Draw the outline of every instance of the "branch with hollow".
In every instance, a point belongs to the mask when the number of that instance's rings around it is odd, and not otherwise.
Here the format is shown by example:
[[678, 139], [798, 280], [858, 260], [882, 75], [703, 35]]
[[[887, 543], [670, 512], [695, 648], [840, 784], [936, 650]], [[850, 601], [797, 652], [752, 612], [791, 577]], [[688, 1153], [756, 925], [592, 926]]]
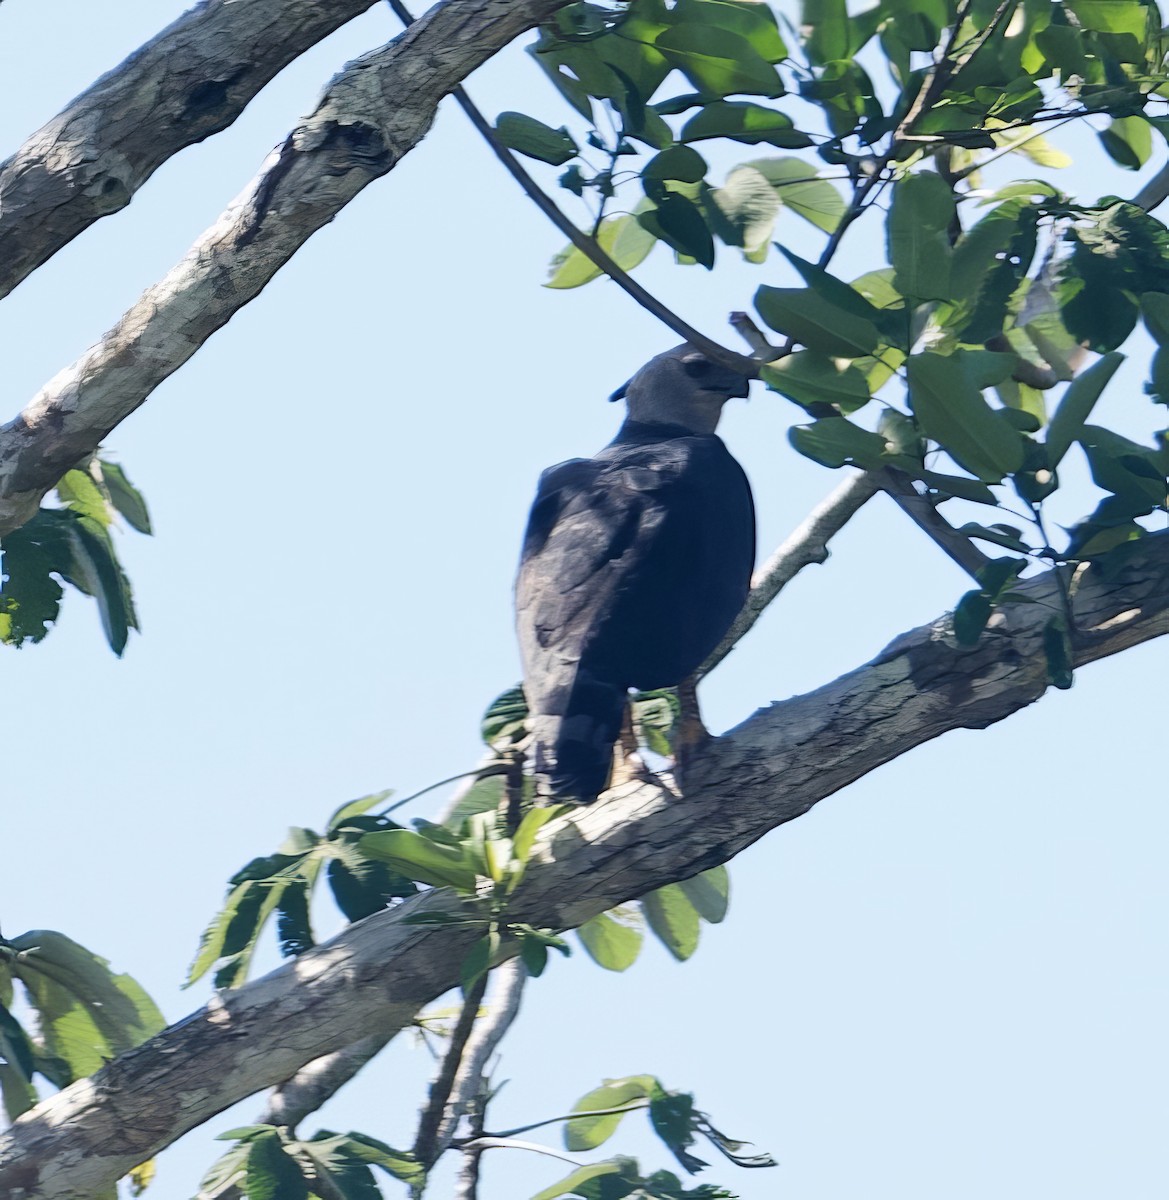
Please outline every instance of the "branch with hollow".
[[259, 174], [164, 279], [146, 291], [98, 343], [46, 384], [17, 418], [0, 428], [0, 536], [31, 518], [44, 495], [77, 460], [92, 452], [106, 435], [268, 283], [299, 247], [373, 180], [388, 173], [430, 128], [438, 102], [464, 77], [518, 35], [532, 28], [567, 0], [445, 0], [388, 45], [353, 62], [332, 81], [317, 108], [269, 156]]
[[4, 296], [66, 244], [99, 219], [122, 209], [159, 166], [179, 151], [230, 126], [256, 94], [297, 56], [373, 5], [377, 0], [250, 0], [246, 5], [228, 0], [207, 0], [185, 13], [75, 99], [0, 165], [0, 297]]
[[[727, 861], [751, 843], [883, 764], [952, 729], [985, 727], [1038, 700], [1049, 687], [1043, 643], [1045, 622], [1063, 606], [1064, 572], [1051, 570], [1018, 587], [1030, 601], [997, 611], [977, 646], [956, 645], [948, 617], [904, 634], [870, 662], [812, 693], [761, 710], [695, 757], [682, 795], [652, 781], [632, 782], [544, 826], [507, 919], [565, 930], [649, 891]], [[23, 1115], [0, 1139], [0, 1194], [9, 1200], [89, 1200], [132, 1168], [229, 1105], [288, 1078], [304, 1065], [364, 1037], [399, 1030], [425, 1005], [455, 985], [460, 962], [480, 932], [460, 926], [421, 926], [402, 919], [420, 911], [455, 911], [459, 898], [439, 889], [349, 926], [336, 937], [258, 980], [216, 996], [202, 1009]], [[1078, 576], [1072, 607], [1076, 667], [1169, 633], [1169, 531], [1148, 536]]]

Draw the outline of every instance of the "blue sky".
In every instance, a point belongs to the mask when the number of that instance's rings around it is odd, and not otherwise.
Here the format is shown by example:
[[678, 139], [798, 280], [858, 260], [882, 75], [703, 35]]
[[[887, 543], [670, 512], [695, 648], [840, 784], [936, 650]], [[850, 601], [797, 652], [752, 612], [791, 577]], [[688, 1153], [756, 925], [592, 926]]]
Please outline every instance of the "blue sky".
[[[366, 191], [107, 443], [151, 502], [157, 536], [121, 538], [144, 627], [119, 662], [104, 645], [93, 606], [74, 593], [45, 643], [3, 655], [4, 786], [0, 920], [5, 935], [57, 927], [139, 978], [173, 1021], [203, 1002], [206, 986], [177, 987], [228, 876], [250, 857], [273, 850], [289, 824], [318, 826], [341, 801], [390, 786], [403, 795], [476, 762], [481, 710], [518, 676], [509, 594], [522, 523], [540, 469], [605, 443], [620, 415], [604, 398], [645, 359], [677, 340], [604, 282], [564, 294], [539, 287], [560, 239], [504, 175], [452, 105], [444, 105], [432, 135], [389, 176]], [[707, 1175], [751, 1200], [793, 1200], [1160, 1197], [1166, 1189], [1167, 962], [1162, 682], [1169, 658], [1162, 642], [1085, 669], [1075, 685], [988, 731], [954, 733], [888, 765], [765, 839], [732, 863], [732, 912], [683, 966], [652, 945], [625, 976], [604, 973], [579, 952], [528, 988], [524, 1016], [505, 1041], [493, 1125], [510, 1126], [561, 1112], [604, 1077], [650, 1072], [695, 1094], [721, 1130], [773, 1152], [782, 1167], [752, 1174], [716, 1164]], [[389, 11], [373, 10], [286, 70], [230, 130], [168, 162], [125, 211], [94, 226], [0, 305], [0, 350], [9, 415], [92, 342], [189, 247], [344, 62], [397, 32]], [[838, 539], [828, 565], [807, 570], [703, 689], [704, 713], [717, 730], [863, 663], [896, 635], [953, 607], [966, 581], [887, 501], [876, 499]], [[185, 7], [182, 3], [7, 0], [0, 8], [0, 151], [6, 155], [75, 94]], [[785, 438], [794, 410], [762, 389], [728, 411], [723, 433], [755, 485], [765, 555], [836, 481], [793, 453]], [[321, 1114], [320, 1123], [408, 1145], [429, 1062], [405, 1037]], [[678, 270], [659, 248], [639, 277], [713, 336], [760, 282], [789, 282], [777, 264]], [[567, 115], [534, 66], [512, 51], [470, 82], [485, 111], [520, 108], [558, 124]], [[166, 1151], [151, 1197], [183, 1200], [217, 1151], [210, 1136], [257, 1113], [256, 1097]], [[520, 1200], [557, 1178], [558, 1164], [501, 1150], [486, 1160], [484, 1200]], [[1108, 393], [1112, 419], [1146, 423], [1138, 369]], [[612, 1149], [671, 1165], [631, 1119]], [[842, 253], [856, 275], [874, 264], [874, 233], [859, 231]], [[1067, 186], [1092, 190], [1104, 164], [1088, 144]], [[822, 244], [806, 225], [781, 228], [811, 258]], [[1136, 176], [1108, 184], [1135, 193]]]

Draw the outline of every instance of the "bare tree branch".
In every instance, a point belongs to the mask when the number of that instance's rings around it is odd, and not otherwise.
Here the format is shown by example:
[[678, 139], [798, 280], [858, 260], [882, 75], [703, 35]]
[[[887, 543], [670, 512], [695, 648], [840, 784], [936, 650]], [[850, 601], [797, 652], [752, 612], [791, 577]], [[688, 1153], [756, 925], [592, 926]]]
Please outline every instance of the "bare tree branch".
[[229, 126], [264, 85], [301, 53], [374, 4], [376, 0], [250, 0], [245, 5], [229, 0], [207, 0], [185, 13], [116, 68], [100, 78], [0, 166], [0, 298], [91, 224], [121, 209], [162, 163], [179, 151]]
[[268, 283], [312, 233], [330, 221], [364, 187], [390, 170], [428, 131], [438, 102], [465, 76], [518, 35], [530, 29], [567, 0], [445, 0], [387, 46], [355, 61], [333, 80], [317, 108], [267, 159], [261, 172], [162, 281], [152, 287], [93, 348], [47, 383], [19, 417], [0, 428], [0, 537], [33, 515], [43, 495], [81, 457], [92, 452], [106, 435]]
[[[683, 795], [655, 782], [632, 782], [544, 827], [506, 919], [554, 929], [572, 928], [615, 905], [718, 864], [878, 766], [951, 729], [985, 727], [1036, 701], [1049, 687], [1043, 637], [1048, 616], [1062, 611], [1066, 575], [1051, 571], [1017, 588], [1034, 602], [998, 611], [976, 647], [957, 646], [946, 618], [903, 635], [872, 661], [817, 691], [765, 709], [707, 747], [692, 763]], [[404, 1028], [418, 1010], [457, 983], [458, 966], [479, 931], [460, 926], [419, 926], [402, 919], [423, 909], [453, 911], [458, 901], [450, 892], [431, 892], [348, 927], [334, 939], [241, 988], [216, 995], [207, 1006], [21, 1117], [0, 1139], [0, 1196], [12, 1200], [88, 1200], [133, 1167], [230, 1104], [290, 1077], [304, 1065], [361, 1038]], [[1148, 536], [1078, 577], [1072, 604], [1077, 667], [1169, 632], [1169, 535], [1169, 531]]]
[[482, 1092], [488, 1063], [502, 1039], [517, 1017], [528, 973], [522, 961], [517, 957], [500, 965], [493, 973], [493, 990], [490, 1009], [477, 1022], [468, 1041], [452, 1087], [436, 1140], [438, 1153], [444, 1152], [451, 1144], [459, 1122]]
[[720, 644], [700, 667], [698, 677], [706, 675], [725, 658], [790, 581], [808, 565], [825, 562], [829, 556], [828, 543], [879, 489], [876, 479], [870, 473], [853, 473], [809, 513], [803, 521], [755, 574], [745, 606]]

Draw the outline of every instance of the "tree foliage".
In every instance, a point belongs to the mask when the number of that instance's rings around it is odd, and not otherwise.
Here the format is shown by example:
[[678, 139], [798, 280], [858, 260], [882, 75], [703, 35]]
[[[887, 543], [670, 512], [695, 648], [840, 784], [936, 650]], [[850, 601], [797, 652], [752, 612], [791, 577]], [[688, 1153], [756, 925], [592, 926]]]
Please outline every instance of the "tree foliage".
[[[557, 171], [557, 186], [587, 211], [586, 236], [628, 274], [662, 243], [681, 266], [712, 268], [732, 250], [763, 273], [751, 304], [777, 342], [755, 346], [765, 384], [797, 407], [791, 445], [826, 468], [857, 467], [884, 480], [908, 480], [943, 542], [978, 543], [974, 588], [956, 599], [951, 631], [961, 645], [976, 645], [997, 608], [1034, 602], [1020, 578], [1043, 569], [1117, 566], [1166, 510], [1169, 438], [1162, 430], [1147, 445], [1092, 419], [1134, 333], [1142, 327], [1154, 344], [1141, 405], [1169, 404], [1169, 231], [1150, 211], [1158, 201], [1068, 195], [1048, 176], [1071, 160], [1052, 138], [1069, 125], [1091, 129], [1117, 192], [1169, 134], [1169, 53], [1156, 4], [1142, 0], [885, 0], [850, 16], [842, 0], [805, 0], [798, 28], [757, 0], [635, 0], [564, 5], [538, 32], [528, 52], [563, 102], [556, 112], [500, 114], [492, 135], [499, 145]], [[341, 914], [354, 922], [429, 889], [452, 889], [458, 903], [408, 918], [474, 933], [461, 969], [463, 1000], [453, 1021], [419, 1018], [420, 1029], [441, 1041], [443, 1066], [422, 1117], [441, 1123], [493, 967], [516, 955], [533, 978], [547, 969], [550, 950], [569, 953], [562, 929], [519, 920], [513, 910], [541, 829], [560, 812], [536, 806], [520, 765], [525, 713], [521, 691], [511, 688], [490, 705], [482, 726], [489, 759], [440, 821], [398, 825], [385, 792], [342, 805], [318, 832], [298, 827], [275, 853], [253, 859], [230, 879], [225, 903], [204, 932], [187, 983], [213, 971], [217, 989], [240, 986], [270, 917], [283, 955], [295, 958], [316, 945], [311, 906], [323, 877]], [[163, 1020], [138, 985], [59, 933], [40, 931], [0, 943], [0, 1087], [11, 1119], [37, 1102], [35, 1076], [60, 1089], [160, 1030]], [[137, 616], [111, 532], [119, 521], [149, 534], [147, 506], [120, 466], [90, 454], [62, 476], [52, 500], [3, 540], [0, 642], [38, 643], [54, 624], [66, 583], [97, 601], [109, 646], [121, 655]], [[388, 1177], [421, 1196], [437, 1155], [451, 1145], [476, 1161], [494, 1139], [484, 1133], [490, 1082], [478, 1079], [464, 1130], [398, 1151], [369, 1135], [259, 1123], [225, 1135], [234, 1143], [205, 1177], [200, 1195], [371, 1200]], [[678, 1165], [691, 1174], [708, 1165], [691, 1151], [699, 1136], [741, 1168], [774, 1165], [718, 1131], [690, 1097], [649, 1076], [628, 1076], [591, 1090], [561, 1122], [568, 1151], [590, 1153], [614, 1135], [627, 1112], [642, 1108]], [[596, 964], [620, 972], [636, 959], [647, 927], [679, 961], [695, 953], [702, 924], [723, 921], [730, 891], [725, 867], [717, 866], [586, 921], [576, 933]], [[710, 1183], [687, 1190], [674, 1174], [616, 1157], [580, 1165], [533, 1200], [710, 1199], [734, 1194]], [[673, 753], [680, 705], [672, 692], [636, 696], [633, 726], [648, 755]], [[1077, 634], [1068, 604], [1045, 620], [1042, 643], [1050, 683], [1069, 687]], [[1089, 471], [1096, 507], [1063, 529], [1050, 516], [1073, 461]], [[581, 287], [605, 273], [577, 238], [551, 263], [550, 289]], [[883, 246], [883, 266], [851, 272], [842, 247], [855, 227]], [[802, 223], [798, 249], [786, 233], [788, 215]]]

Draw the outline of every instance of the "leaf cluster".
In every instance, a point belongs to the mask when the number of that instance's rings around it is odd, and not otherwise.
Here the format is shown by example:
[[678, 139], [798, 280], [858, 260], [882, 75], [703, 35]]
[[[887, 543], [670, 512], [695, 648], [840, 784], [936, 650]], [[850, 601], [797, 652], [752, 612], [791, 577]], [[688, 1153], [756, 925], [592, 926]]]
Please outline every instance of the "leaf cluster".
[[0, 581], [0, 643], [17, 647], [42, 640], [58, 617], [65, 582], [96, 601], [107, 642], [120, 657], [127, 642], [129, 630], [138, 628], [130, 584], [118, 557], [111, 530], [119, 517], [140, 533], [152, 532], [145, 501], [118, 464], [94, 456], [89, 462], [67, 472], [56, 487], [57, 507], [42, 507], [27, 523], [5, 535], [1, 544], [3, 577]]

